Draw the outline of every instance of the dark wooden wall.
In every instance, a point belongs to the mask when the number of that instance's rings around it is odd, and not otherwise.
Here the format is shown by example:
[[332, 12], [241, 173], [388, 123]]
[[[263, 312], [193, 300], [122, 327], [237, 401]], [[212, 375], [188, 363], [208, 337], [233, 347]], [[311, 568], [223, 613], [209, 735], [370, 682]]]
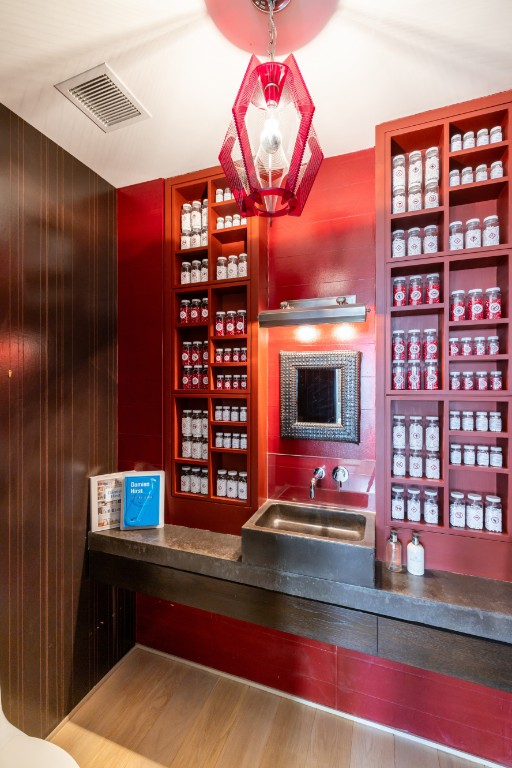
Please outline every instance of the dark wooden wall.
[[33, 735], [46, 735], [133, 644], [133, 596], [89, 581], [86, 570], [88, 475], [111, 471], [116, 464], [116, 208], [114, 188], [4, 107], [0, 107], [0, 616], [0, 678], [4, 710], [13, 723]]

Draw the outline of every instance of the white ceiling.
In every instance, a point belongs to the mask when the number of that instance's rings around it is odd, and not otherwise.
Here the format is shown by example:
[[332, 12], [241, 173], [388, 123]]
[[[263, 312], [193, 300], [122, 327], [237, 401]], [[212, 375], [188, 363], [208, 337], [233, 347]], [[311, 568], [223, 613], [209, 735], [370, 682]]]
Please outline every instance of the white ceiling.
[[[217, 157], [230, 117], [230, 110], [249, 59], [248, 52], [235, 46], [220, 32], [207, 10], [215, 4], [210, 0], [0, 0], [0, 101], [117, 187], [151, 179], [171, 176], [217, 164]], [[512, 0], [341, 0], [324, 29], [310, 42], [294, 52], [316, 106], [315, 126], [326, 157], [374, 146], [374, 126], [386, 120], [512, 88]], [[152, 119], [105, 134], [52, 86], [105, 60], [152, 115]], [[251, 39], [251, 35], [261, 37], [261, 26], [246, 24], [248, 0], [215, 0], [217, 7], [223, 3], [235, 26], [244, 24], [249, 46], [263, 56], [268, 40]], [[275, 17], [278, 29], [296, 2], [312, 13], [330, 0], [293, 0], [291, 5]], [[251, 14], [263, 15], [251, 6]]]

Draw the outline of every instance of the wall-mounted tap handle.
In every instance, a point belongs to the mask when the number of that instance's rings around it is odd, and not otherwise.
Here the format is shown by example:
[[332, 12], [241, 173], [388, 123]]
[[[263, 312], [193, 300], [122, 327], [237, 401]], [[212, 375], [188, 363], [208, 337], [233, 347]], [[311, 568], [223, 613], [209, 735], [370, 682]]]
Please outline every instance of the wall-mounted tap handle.
[[335, 466], [332, 471], [332, 476], [335, 482], [338, 483], [338, 490], [342, 490], [342, 484], [348, 480], [349, 474], [348, 470], [343, 466]]
[[323, 479], [325, 476], [325, 469], [322, 467], [316, 467], [314, 470], [313, 477], [319, 480]]

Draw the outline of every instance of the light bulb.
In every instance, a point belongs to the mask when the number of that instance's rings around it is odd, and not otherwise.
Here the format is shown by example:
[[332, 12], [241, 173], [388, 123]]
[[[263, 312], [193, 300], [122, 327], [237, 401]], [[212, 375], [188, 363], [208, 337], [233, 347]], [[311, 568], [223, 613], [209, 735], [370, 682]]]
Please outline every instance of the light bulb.
[[282, 135], [279, 127], [279, 123], [275, 115], [275, 108], [269, 108], [266, 114], [267, 114], [262, 132], [261, 131], [260, 142], [262, 147], [265, 152], [272, 155], [276, 153], [280, 148], [282, 143]]

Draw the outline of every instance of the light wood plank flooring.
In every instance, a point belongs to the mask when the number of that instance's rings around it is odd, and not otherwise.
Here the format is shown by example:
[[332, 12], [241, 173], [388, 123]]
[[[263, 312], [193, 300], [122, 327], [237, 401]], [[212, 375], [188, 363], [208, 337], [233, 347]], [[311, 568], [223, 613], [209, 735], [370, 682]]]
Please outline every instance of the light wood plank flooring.
[[135, 648], [53, 737], [52, 741], [67, 750], [82, 768], [420, 768], [469, 768], [474, 764], [399, 737], [296, 702], [140, 648]]

